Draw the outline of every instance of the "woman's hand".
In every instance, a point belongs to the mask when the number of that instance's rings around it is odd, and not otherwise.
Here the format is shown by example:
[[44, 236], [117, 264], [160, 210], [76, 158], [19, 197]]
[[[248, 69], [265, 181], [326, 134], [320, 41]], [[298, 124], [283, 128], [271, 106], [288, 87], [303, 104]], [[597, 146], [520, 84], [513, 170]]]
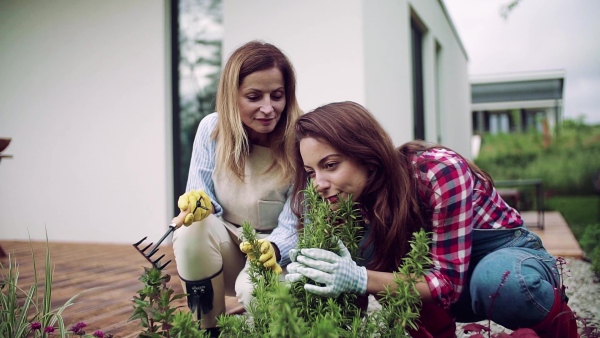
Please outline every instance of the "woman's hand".
[[180, 209], [180, 214], [173, 219], [172, 223], [179, 225], [183, 224], [187, 226], [191, 225], [194, 222], [203, 220], [212, 213], [212, 204], [207, 194], [201, 190], [191, 190], [180, 196], [178, 200], [178, 206]]
[[288, 274], [285, 279], [290, 282], [295, 282], [300, 281], [303, 276], [308, 278], [318, 283], [324, 284], [324, 286], [320, 286], [309, 284], [304, 285], [305, 290], [324, 297], [336, 297], [343, 293], [365, 294], [367, 287], [367, 271], [365, 267], [360, 267], [353, 261], [349, 252], [342, 242], [339, 240], [340, 252], [341, 256], [326, 250], [313, 248], [300, 250], [294, 262], [287, 266]]
[[[281, 266], [277, 263], [276, 254], [275, 250], [273, 246], [268, 240], [264, 239], [259, 239], [258, 242], [260, 246], [260, 250], [261, 254], [257, 261], [262, 262], [264, 267], [272, 270], [277, 274], [281, 274], [282, 270]], [[251, 243], [245, 241], [240, 244], [240, 249], [243, 253], [247, 254], [250, 260], [255, 260], [255, 256], [251, 254], [252, 248]]]

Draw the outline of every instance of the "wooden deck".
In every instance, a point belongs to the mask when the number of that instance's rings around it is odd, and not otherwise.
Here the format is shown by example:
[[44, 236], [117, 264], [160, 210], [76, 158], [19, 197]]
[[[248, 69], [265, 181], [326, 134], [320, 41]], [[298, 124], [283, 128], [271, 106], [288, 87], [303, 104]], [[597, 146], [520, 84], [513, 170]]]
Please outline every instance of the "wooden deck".
[[[528, 229], [536, 233], [541, 239], [548, 252], [555, 256], [567, 257], [580, 259], [583, 258], [583, 252], [579, 244], [570, 229], [567, 223], [560, 213], [561, 212], [553, 211], [544, 213], [544, 229], [542, 230], [534, 226], [528, 226]], [[532, 224], [537, 222], [537, 213], [533, 211], [529, 212], [520, 212], [526, 224]]]
[[[130, 245], [63, 243], [50, 242], [48, 246], [50, 250], [51, 259], [54, 269], [54, 276], [52, 288], [52, 309], [62, 305], [72, 296], [83, 291], [74, 304], [62, 313], [66, 325], [71, 325], [81, 321], [87, 323], [86, 332], [91, 333], [97, 330], [112, 334], [116, 337], [136, 337], [142, 330], [137, 321], [127, 322], [133, 311], [132, 298], [142, 286], [142, 283], [138, 280], [143, 272], [143, 267], [151, 265]], [[44, 266], [46, 242], [35, 242], [31, 243], [23, 241], [0, 241], [6, 253], [14, 256], [19, 264], [19, 278], [18, 285], [22, 288], [28, 288], [34, 282], [33, 263], [31, 256], [31, 248], [33, 247], [38, 274], [39, 288], [43, 292]], [[176, 266], [174, 260], [164, 270], [172, 276], [170, 284], [177, 294], [183, 293], [176, 271]], [[158, 251], [166, 254], [169, 260], [173, 258], [172, 247], [164, 246]], [[8, 265], [8, 257], [0, 259], [3, 265]], [[187, 306], [184, 300], [178, 300], [177, 305]]]
[[[50, 242], [49, 246], [54, 272], [52, 290], [53, 308], [59, 307], [75, 294], [83, 292], [76, 302], [63, 313], [66, 325], [71, 325], [81, 321], [87, 323], [86, 332], [98, 330], [112, 334], [116, 337], [136, 337], [141, 331], [138, 321], [128, 322], [133, 309], [131, 299], [142, 286], [138, 279], [143, 271], [143, 267], [150, 264], [130, 245], [63, 243]], [[33, 265], [31, 257], [32, 247], [35, 257], [38, 271], [39, 287], [43, 292], [44, 264], [46, 249], [46, 242], [9, 241], [0, 240], [0, 244], [5, 251], [15, 257], [19, 265], [19, 287], [28, 288], [33, 282]], [[559, 212], [546, 212], [545, 217], [545, 227], [543, 231], [529, 227], [541, 236], [546, 248], [554, 255], [566, 257], [582, 258], [582, 251]], [[173, 260], [165, 270], [172, 277], [170, 285], [177, 293], [183, 293]], [[173, 259], [172, 246], [162, 246], [159, 252], [166, 254], [166, 259]], [[527, 221], [535, 222], [536, 212], [522, 214]], [[3, 265], [8, 265], [8, 257], [0, 259]], [[186, 307], [185, 300], [179, 300], [176, 304]], [[234, 299], [229, 299], [228, 305], [236, 304]]]

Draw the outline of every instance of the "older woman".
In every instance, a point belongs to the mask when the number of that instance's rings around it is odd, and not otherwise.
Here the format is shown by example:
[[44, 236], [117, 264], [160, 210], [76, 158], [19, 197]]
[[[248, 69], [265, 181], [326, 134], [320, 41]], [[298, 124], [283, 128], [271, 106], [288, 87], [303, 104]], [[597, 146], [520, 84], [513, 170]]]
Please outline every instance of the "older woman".
[[225, 312], [225, 295], [235, 295], [246, 306], [251, 298], [252, 287], [245, 270], [246, 256], [239, 249], [242, 222], [249, 221], [258, 233], [265, 253], [261, 259], [266, 266], [280, 272], [279, 262], [288, 260], [287, 254], [292, 244], [289, 239], [296, 236], [295, 227], [297, 219], [291, 211], [289, 202], [294, 165], [290, 155], [293, 142], [293, 126], [301, 111], [296, 100], [294, 71], [291, 63], [281, 50], [267, 42], [251, 41], [233, 52], [223, 69], [216, 100], [217, 112], [207, 116], [201, 121], [195, 138], [186, 192], [178, 201], [182, 213], [172, 221], [189, 225], [176, 231], [172, 240], [179, 275], [188, 297], [188, 304], [195, 317], [201, 320], [201, 327], [218, 336], [216, 317]]

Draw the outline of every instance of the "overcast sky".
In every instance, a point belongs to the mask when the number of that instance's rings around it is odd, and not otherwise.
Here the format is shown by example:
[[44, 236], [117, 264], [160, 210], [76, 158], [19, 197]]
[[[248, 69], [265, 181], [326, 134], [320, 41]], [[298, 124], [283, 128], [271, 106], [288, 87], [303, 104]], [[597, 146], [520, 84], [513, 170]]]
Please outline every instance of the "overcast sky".
[[476, 75], [531, 71], [555, 70], [562, 69], [566, 72], [564, 105], [564, 116], [568, 118], [576, 118], [583, 115], [588, 123], [600, 124], [600, 0], [521, 0], [506, 19], [501, 16], [500, 9], [511, 0], [443, 0], [465, 47], [469, 58], [469, 75]]

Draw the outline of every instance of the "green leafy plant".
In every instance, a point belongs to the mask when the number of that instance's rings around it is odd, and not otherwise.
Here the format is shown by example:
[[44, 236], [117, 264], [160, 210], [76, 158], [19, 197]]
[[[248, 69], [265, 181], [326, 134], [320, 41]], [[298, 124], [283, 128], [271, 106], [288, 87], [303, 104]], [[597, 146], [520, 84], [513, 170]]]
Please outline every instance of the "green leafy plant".
[[[428, 237], [424, 231], [419, 231], [411, 242], [411, 252], [404, 260], [403, 264], [395, 275], [395, 285], [388, 287], [380, 296], [381, 310], [365, 313], [356, 305], [357, 296], [353, 294], [342, 294], [335, 298], [322, 297], [308, 292], [304, 289], [304, 283], [315, 283], [308, 279], [291, 284], [280, 282], [279, 277], [252, 260], [249, 269], [250, 280], [254, 286], [254, 299], [249, 307], [247, 316], [220, 316], [218, 320], [222, 337], [394, 337], [406, 335], [408, 328], [416, 328], [421, 301], [416, 288], [416, 282], [421, 279], [431, 262], [429, 258]], [[338, 239], [342, 241], [356, 261], [358, 261], [359, 243], [363, 235], [360, 214], [356, 205], [350, 200], [341, 202], [336, 210], [332, 210], [329, 202], [320, 198], [312, 184], [304, 193], [306, 214], [302, 221], [304, 226], [299, 232], [298, 248], [318, 248], [339, 253]], [[256, 234], [248, 223], [243, 223], [243, 238], [252, 244], [254, 249], [258, 250]]]
[[188, 311], [178, 311], [179, 306], [173, 306], [173, 302], [187, 296], [187, 294], [175, 294], [173, 290], [167, 285], [171, 278], [169, 274], [165, 273], [161, 270], [154, 267], [150, 268], [144, 267], [144, 272], [139, 280], [143, 283], [143, 288], [137, 291], [138, 295], [133, 297], [134, 311], [128, 321], [139, 320], [141, 326], [145, 328], [138, 337], [179, 337], [183, 338], [204, 337], [209, 337], [205, 330], [199, 329], [199, 322], [193, 319], [192, 314]]
[[379, 301], [386, 310], [379, 314], [388, 327], [392, 328], [396, 334], [405, 334], [404, 328], [417, 329], [416, 321], [418, 321], [421, 303], [420, 296], [416, 288], [417, 282], [423, 278], [431, 263], [429, 246], [430, 240], [428, 234], [423, 230], [413, 234], [413, 239], [410, 243], [411, 249], [403, 261], [403, 265], [399, 269], [399, 271], [394, 273], [396, 288], [387, 287], [385, 292]]
[[89, 337], [109, 338], [113, 336], [96, 330], [93, 335], [88, 335], [83, 331], [84, 323], [78, 323], [68, 329], [65, 326], [62, 316], [63, 311], [73, 303], [80, 293], [72, 297], [63, 305], [56, 309], [51, 309], [53, 269], [51, 262], [49, 247], [47, 247], [45, 258], [45, 271], [43, 296], [38, 289], [38, 275], [34, 251], [32, 246], [31, 251], [34, 275], [34, 282], [27, 290], [18, 285], [19, 275], [17, 260], [9, 252], [8, 261], [8, 266], [4, 266], [0, 261], [1, 278], [0, 283], [0, 337], [22, 338], [29, 337], [40, 337], [45, 338], [51, 336], [67, 337], [74, 335]]
[[[595, 195], [592, 183], [593, 178], [600, 168], [600, 125], [587, 125], [581, 121], [571, 120], [565, 120], [560, 126], [560, 132], [554, 134], [551, 145], [545, 149], [542, 135], [534, 130], [522, 133], [500, 134], [487, 134], [483, 135], [481, 150], [475, 161], [478, 166], [486, 171], [496, 180], [531, 179], [542, 179], [546, 192], [562, 195]], [[564, 162], [565, 157], [570, 160]]]
[[598, 244], [600, 241], [600, 223], [597, 223], [586, 226], [580, 242], [583, 249], [586, 253], [586, 257], [592, 262], [592, 268], [594, 272], [598, 275], [600, 275], [600, 247]]
[[[339, 253], [338, 239], [342, 241], [355, 261], [359, 260], [358, 254], [359, 250], [358, 245], [362, 237], [360, 222], [361, 218], [353, 201], [340, 199], [337, 209], [332, 210], [330, 203], [320, 197], [313, 185], [304, 191], [305, 197], [304, 204], [306, 213], [303, 225], [298, 234], [298, 249], [309, 248], [317, 248]], [[356, 305], [357, 296], [353, 294], [342, 294], [335, 298], [325, 298], [306, 291], [304, 287], [304, 283], [317, 284], [309, 279], [304, 279], [300, 282], [292, 283], [290, 291], [293, 297], [301, 304], [299, 315], [307, 323], [319, 322], [327, 319], [336, 321], [342, 328], [350, 325], [354, 317], [360, 316], [360, 310]]]

